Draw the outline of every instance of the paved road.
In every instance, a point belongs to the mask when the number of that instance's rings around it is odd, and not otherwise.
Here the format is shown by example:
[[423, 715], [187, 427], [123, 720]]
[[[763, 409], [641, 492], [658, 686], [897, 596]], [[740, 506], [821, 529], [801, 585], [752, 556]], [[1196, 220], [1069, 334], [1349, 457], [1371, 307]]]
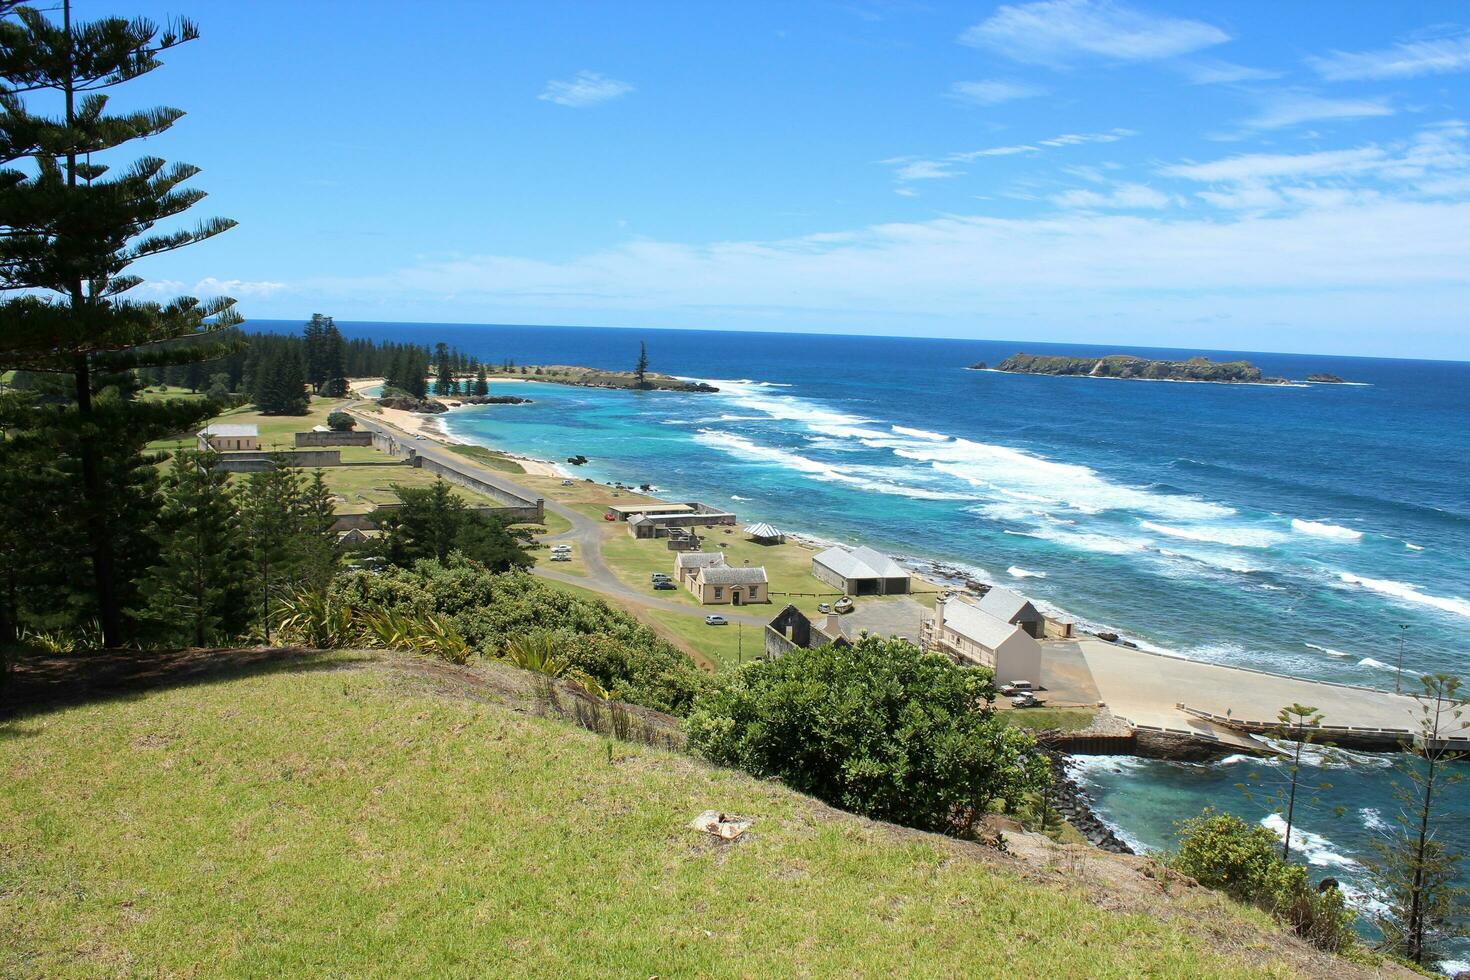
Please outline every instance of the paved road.
[[700, 615], [706, 611], [719, 613], [732, 622], [739, 622], [755, 627], [764, 627], [771, 617], [736, 613], [729, 606], [706, 609], [660, 598], [650, 590], [647, 594], [629, 586], [613, 572], [601, 555], [602, 541], [608, 527], [607, 522], [591, 518], [561, 503], [544, 499], [539, 491], [522, 485], [498, 471], [487, 468], [427, 437], [419, 438], [385, 423], [357, 414], [364, 427], [394, 437], [420, 455], [464, 472], [486, 483], [528, 500], [543, 499], [545, 509], [561, 516], [571, 523], [571, 529], [542, 539], [572, 545], [580, 552], [588, 575], [577, 576], [540, 566], [533, 569], [534, 574], [599, 592], [623, 603], [689, 615]]

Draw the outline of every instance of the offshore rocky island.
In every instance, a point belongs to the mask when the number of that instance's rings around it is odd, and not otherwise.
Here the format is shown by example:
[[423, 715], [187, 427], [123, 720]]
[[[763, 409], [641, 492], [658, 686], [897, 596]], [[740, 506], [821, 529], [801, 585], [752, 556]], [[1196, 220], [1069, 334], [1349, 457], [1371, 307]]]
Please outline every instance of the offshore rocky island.
[[1245, 360], [1216, 362], [1202, 356], [1180, 361], [1150, 359], [1132, 355], [1111, 355], [1100, 357], [1017, 354], [1005, 359], [992, 369], [984, 361], [969, 366], [974, 370], [993, 370], [1008, 373], [1143, 380], [1230, 384], [1299, 385], [1306, 383], [1345, 384], [1344, 379], [1332, 374], [1311, 374], [1304, 382], [1285, 378], [1265, 376], [1258, 367]]

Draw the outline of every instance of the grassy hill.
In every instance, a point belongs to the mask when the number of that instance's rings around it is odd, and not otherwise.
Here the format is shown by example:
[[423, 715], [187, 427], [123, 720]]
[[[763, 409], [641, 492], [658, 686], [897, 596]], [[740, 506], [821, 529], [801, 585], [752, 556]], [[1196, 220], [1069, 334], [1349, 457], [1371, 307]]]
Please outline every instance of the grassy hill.
[[[79, 692], [83, 702], [0, 722], [0, 918], [7, 923], [0, 975], [249, 974], [635, 976], [1002, 975], [1018, 968], [1046, 977], [1369, 975], [1289, 940], [1264, 918], [1162, 873], [1152, 863], [1013, 834], [1011, 854], [851, 817], [788, 790], [663, 750], [613, 742], [559, 720], [538, 717], [529, 676], [496, 664], [471, 669], [382, 653], [261, 656], [225, 674], [199, 656], [137, 671], [134, 685]], [[755, 827], [737, 843], [721, 844], [685, 825], [708, 807], [751, 817]]]

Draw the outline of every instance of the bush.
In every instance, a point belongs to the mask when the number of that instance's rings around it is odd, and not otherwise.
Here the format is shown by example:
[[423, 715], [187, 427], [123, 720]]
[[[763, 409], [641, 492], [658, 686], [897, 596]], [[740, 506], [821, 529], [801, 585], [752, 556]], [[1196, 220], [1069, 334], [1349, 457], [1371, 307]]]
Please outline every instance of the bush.
[[600, 600], [584, 598], [553, 587], [523, 573], [487, 574], [482, 567], [455, 554], [446, 562], [420, 561], [411, 569], [389, 568], [377, 574], [361, 572], [339, 577], [333, 585], [334, 594], [357, 608], [405, 609], [439, 614], [485, 657], [503, 657], [512, 641], [523, 637], [548, 638], [571, 667], [584, 672], [612, 695], [625, 701], [673, 714], [686, 715], [698, 694], [711, 683], [689, 659], [628, 614], [613, 609]]
[[1287, 863], [1281, 857], [1281, 841], [1269, 828], [1249, 824], [1236, 816], [1207, 809], [1198, 817], [1181, 823], [1179, 850], [1168, 859], [1171, 867], [1192, 877], [1203, 886], [1222, 891], [1238, 900], [1261, 907], [1318, 947], [1333, 952], [1352, 941], [1351, 926], [1353, 918], [1339, 889], [1329, 888], [1320, 892], [1311, 885], [1304, 867]]
[[356, 424], [355, 418], [347, 412], [339, 411], [333, 411], [327, 417], [326, 424], [331, 430], [340, 432], [352, 430]]
[[687, 722], [690, 743], [714, 763], [737, 767], [759, 777], [778, 777], [794, 788], [854, 812], [923, 829], [968, 836], [985, 811], [1012, 807], [1044, 785], [1050, 773], [1031, 736], [996, 719], [987, 704], [994, 690], [989, 670], [958, 666], [939, 654], [924, 654], [907, 642], [872, 638], [855, 644], [795, 650], [777, 659], [754, 661], [699, 697]]

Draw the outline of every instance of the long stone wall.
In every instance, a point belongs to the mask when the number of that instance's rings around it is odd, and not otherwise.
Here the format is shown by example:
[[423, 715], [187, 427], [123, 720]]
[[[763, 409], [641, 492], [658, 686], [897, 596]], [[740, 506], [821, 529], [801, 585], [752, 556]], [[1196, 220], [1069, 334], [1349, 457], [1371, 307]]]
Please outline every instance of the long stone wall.
[[[479, 478], [473, 474], [443, 463], [438, 460], [415, 454], [414, 465], [443, 477], [447, 481], [460, 485], [489, 497], [505, 506], [496, 509], [500, 515], [510, 517], [514, 520], [528, 520], [537, 524], [544, 520], [543, 501], [539, 499], [533, 501]], [[509, 511], [516, 511], [518, 516], [510, 515]]]
[[341, 465], [339, 449], [324, 450], [290, 450], [277, 453], [262, 451], [238, 451], [218, 454], [217, 468], [225, 472], [259, 472], [272, 470], [275, 465], [273, 458], [278, 455], [285, 458], [289, 467], [297, 468], [337, 467]]
[[331, 431], [325, 432], [310, 431], [294, 433], [295, 446], [299, 448], [308, 447], [347, 446], [373, 446], [373, 433], [364, 431]]

